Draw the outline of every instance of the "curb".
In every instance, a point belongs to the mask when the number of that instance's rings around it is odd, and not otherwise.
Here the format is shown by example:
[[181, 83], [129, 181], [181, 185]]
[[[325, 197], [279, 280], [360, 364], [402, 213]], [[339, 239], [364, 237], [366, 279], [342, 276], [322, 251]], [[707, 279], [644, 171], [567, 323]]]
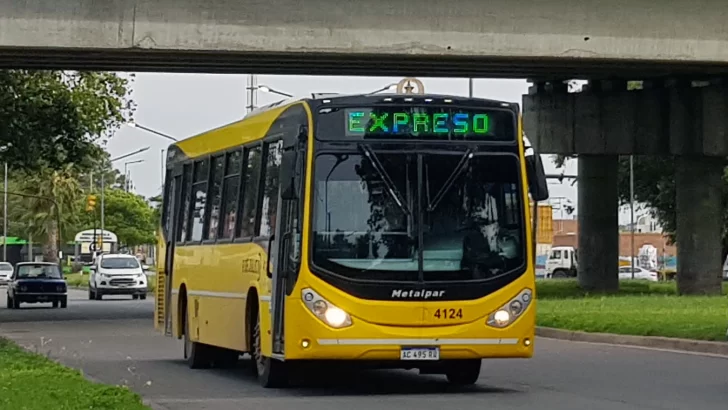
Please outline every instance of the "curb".
[[552, 328], [540, 327], [536, 327], [536, 336], [547, 338], [571, 341], [593, 343], [600, 343], [616, 345], [631, 346], [659, 349], [728, 356], [728, 342], [701, 341], [697, 340], [663, 337], [625, 335], [604, 333], [595, 333], [565, 330]]

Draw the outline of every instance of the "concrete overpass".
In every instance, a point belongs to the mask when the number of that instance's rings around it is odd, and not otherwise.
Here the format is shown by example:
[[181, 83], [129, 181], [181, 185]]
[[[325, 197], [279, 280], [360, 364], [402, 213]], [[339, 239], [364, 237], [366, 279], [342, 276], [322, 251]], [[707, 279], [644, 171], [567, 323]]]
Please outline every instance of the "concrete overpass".
[[0, 0], [0, 67], [53, 67], [135, 71], [236, 72], [359, 75], [390, 75], [575, 78], [620, 76], [629, 78], [682, 73], [699, 75], [727, 73], [728, 61], [728, 4], [709, 0], [553, 0], [530, 1], [488, 0], [104, 0]]
[[[50, 68], [137, 71], [211, 72], [249, 72], [274, 74], [454, 76], [530, 78], [536, 82], [531, 93], [524, 97], [525, 129], [542, 153], [580, 154], [580, 265], [593, 274], [584, 281], [587, 286], [617, 286], [617, 159], [620, 154], [672, 155], [676, 157], [679, 263], [680, 278], [695, 276], [702, 283], [720, 283], [722, 199], [717, 189], [728, 150], [728, 87], [723, 77], [728, 75], [728, 4], [710, 0], [547, 0], [529, 2], [506, 0], [139, 0], [0, 0], [0, 68]], [[586, 92], [570, 94], [562, 82], [573, 77], [592, 80]], [[628, 90], [624, 80], [648, 80], [642, 90]]]

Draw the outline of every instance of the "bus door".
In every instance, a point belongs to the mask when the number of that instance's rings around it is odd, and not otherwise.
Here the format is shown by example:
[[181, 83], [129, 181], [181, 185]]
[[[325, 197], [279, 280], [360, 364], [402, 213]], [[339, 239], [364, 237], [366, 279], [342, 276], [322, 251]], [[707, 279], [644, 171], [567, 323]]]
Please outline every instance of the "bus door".
[[172, 172], [168, 172], [168, 196], [169, 206], [164, 205], [170, 214], [165, 217], [165, 242], [166, 247], [165, 252], [164, 270], [165, 274], [164, 279], [163, 311], [164, 317], [164, 334], [172, 336], [172, 319], [171, 315], [174, 259], [176, 239], [177, 239], [180, 214], [179, 216], [180, 209], [182, 186], [182, 174], [174, 175], [170, 180], [169, 176]]
[[296, 140], [283, 140], [279, 179], [280, 183], [278, 197], [277, 221], [273, 245], [268, 253], [270, 260], [275, 262], [269, 275], [272, 279], [271, 321], [273, 346], [272, 350], [274, 354], [284, 355], [284, 323], [285, 299], [295, 281], [299, 263], [300, 244], [299, 235], [301, 230], [302, 190], [303, 192], [302, 178], [305, 161], [304, 138], [306, 134], [306, 128], [302, 127], [299, 131]]

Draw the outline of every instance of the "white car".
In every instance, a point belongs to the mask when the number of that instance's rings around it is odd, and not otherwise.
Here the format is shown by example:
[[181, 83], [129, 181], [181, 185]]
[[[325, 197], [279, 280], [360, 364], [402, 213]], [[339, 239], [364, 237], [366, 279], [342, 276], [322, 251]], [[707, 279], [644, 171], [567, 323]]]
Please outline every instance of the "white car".
[[652, 271], [639, 267], [625, 266], [619, 267], [619, 280], [625, 280], [632, 279], [632, 273], [634, 270], [634, 279], [639, 280], [644, 280], [653, 281], [657, 282], [659, 280], [657, 272]]
[[10, 278], [12, 277], [14, 270], [13, 265], [8, 262], [0, 262], [0, 285], [6, 285], [10, 282]]
[[147, 279], [142, 266], [134, 255], [118, 254], [102, 254], [97, 257], [93, 265], [90, 266], [91, 274], [89, 280], [89, 300], [101, 300], [104, 295], [130, 295], [135, 299], [146, 299], [148, 288]]

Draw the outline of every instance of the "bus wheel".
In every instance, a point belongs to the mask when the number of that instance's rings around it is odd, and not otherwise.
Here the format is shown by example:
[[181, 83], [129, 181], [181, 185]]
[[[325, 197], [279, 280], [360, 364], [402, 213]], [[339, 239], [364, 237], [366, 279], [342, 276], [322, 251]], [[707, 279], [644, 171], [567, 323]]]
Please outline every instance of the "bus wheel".
[[236, 367], [240, 355], [238, 351], [222, 348], [214, 348], [214, 366], [218, 368], [232, 368]]
[[206, 345], [192, 341], [190, 337], [189, 320], [189, 313], [185, 310], [184, 335], [184, 357], [187, 361], [189, 367], [193, 369], [206, 368], [210, 366], [209, 354], [209, 350]]
[[258, 313], [253, 332], [253, 345], [252, 354], [256, 367], [259, 383], [265, 388], [269, 388], [282, 387], [286, 385], [288, 381], [285, 363], [275, 359], [266, 357], [262, 355], [261, 344], [260, 313]]
[[481, 359], [474, 359], [472, 360], [464, 360], [451, 364], [446, 372], [446, 377], [451, 384], [460, 385], [471, 385], [476, 383], [479, 377], [481, 368]]

